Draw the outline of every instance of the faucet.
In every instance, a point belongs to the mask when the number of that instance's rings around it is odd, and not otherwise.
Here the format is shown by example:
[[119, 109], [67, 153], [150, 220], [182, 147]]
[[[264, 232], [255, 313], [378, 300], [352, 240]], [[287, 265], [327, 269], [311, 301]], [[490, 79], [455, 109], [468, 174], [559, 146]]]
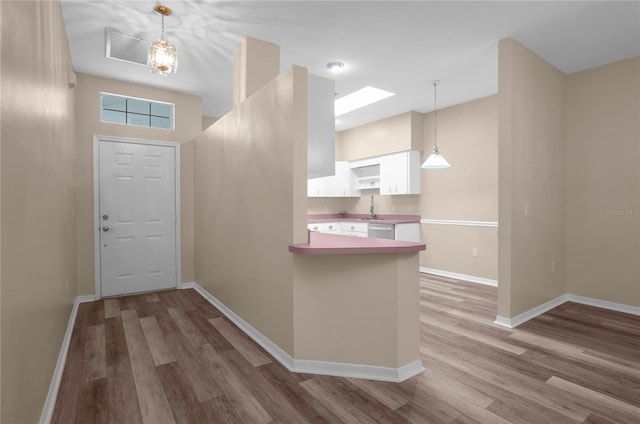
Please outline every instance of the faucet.
[[376, 219], [376, 215], [374, 211], [374, 195], [371, 195], [371, 199], [370, 208], [371, 219]]

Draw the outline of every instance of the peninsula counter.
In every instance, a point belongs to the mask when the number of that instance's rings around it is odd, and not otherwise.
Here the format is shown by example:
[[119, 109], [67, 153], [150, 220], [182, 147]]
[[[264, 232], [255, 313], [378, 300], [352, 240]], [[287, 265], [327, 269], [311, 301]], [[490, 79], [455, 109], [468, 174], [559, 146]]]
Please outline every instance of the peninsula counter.
[[356, 377], [390, 381], [402, 381], [423, 371], [419, 349], [419, 251], [427, 249], [425, 244], [381, 239], [363, 238], [311, 232], [309, 243], [290, 245], [289, 250], [293, 253], [294, 273], [294, 356], [299, 364], [309, 363], [309, 369], [318, 369], [318, 364], [329, 364], [327, 374], [336, 369]]

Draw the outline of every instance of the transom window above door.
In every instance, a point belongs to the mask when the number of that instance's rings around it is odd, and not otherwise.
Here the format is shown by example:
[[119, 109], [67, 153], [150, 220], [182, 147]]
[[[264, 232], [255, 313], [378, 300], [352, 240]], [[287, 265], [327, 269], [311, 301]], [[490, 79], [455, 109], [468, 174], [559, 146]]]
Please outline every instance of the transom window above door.
[[145, 99], [124, 96], [106, 93], [101, 93], [100, 97], [101, 107], [101, 121], [104, 122], [163, 129], [174, 130], [174, 104]]

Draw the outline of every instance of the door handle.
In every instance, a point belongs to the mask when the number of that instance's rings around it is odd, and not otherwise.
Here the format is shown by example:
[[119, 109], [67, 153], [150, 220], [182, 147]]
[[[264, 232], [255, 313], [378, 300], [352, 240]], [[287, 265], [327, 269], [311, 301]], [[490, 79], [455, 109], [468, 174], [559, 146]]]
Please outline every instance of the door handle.
[[113, 228], [107, 226], [103, 226], [102, 229], [103, 232], [107, 232], [113, 230]]

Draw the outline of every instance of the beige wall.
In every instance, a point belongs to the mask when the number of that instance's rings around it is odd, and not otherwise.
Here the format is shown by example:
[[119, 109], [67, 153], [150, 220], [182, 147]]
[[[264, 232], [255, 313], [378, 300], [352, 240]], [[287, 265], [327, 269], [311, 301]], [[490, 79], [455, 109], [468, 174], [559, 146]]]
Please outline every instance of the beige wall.
[[308, 197], [308, 210], [310, 214], [319, 213], [337, 213], [343, 210], [353, 213], [369, 213], [370, 201], [371, 195], [374, 195], [375, 210], [377, 214], [407, 214], [416, 215], [420, 214], [420, 208], [419, 195], [405, 195], [391, 196], [387, 195], [383, 196], [379, 195], [379, 190], [362, 190], [361, 197], [355, 198], [324, 198]]
[[567, 284], [569, 293], [615, 302], [640, 306], [640, 166], [639, 99], [640, 57], [569, 75], [567, 79]]
[[[446, 108], [438, 111], [438, 145], [440, 152], [451, 164], [451, 168], [440, 170], [423, 170], [421, 183], [422, 191], [421, 207], [425, 218], [440, 219], [482, 221], [498, 221], [498, 96], [491, 96]], [[425, 115], [424, 133], [425, 131], [422, 161], [426, 160], [433, 148], [434, 130], [433, 112]]]
[[228, 307], [285, 351], [293, 356], [293, 257], [288, 251], [288, 244], [306, 241], [306, 142], [307, 74], [304, 68], [294, 67], [263, 87], [206, 130], [196, 141], [195, 170], [195, 221], [196, 281]]
[[218, 117], [202, 116], [202, 131], [204, 131], [205, 130], [219, 119]]
[[[566, 192], [565, 162], [565, 75], [531, 51], [514, 40], [506, 38], [499, 43], [499, 106], [500, 110], [499, 159], [499, 272], [498, 315], [505, 317], [512, 317], [566, 293], [565, 276]], [[529, 215], [525, 215], [525, 205], [528, 205]], [[551, 271], [553, 261], [555, 265], [555, 272]]]
[[421, 150], [423, 141], [422, 124], [422, 114], [412, 111], [351, 129], [336, 133], [336, 160], [351, 160], [382, 155], [395, 152], [410, 150]]
[[[422, 241], [426, 243], [428, 249], [421, 253], [420, 267], [432, 269], [492, 280], [498, 280], [498, 228], [492, 227], [448, 225], [422, 224]], [[475, 248], [478, 252], [478, 257], [472, 256]]]
[[1, 287], [2, 295], [1, 362], [2, 423], [33, 423], [39, 421], [76, 293], [75, 230], [73, 219], [74, 189], [73, 160], [74, 93], [67, 83], [72, 72], [70, 55], [59, 2], [4, 2], [0, 3], [2, 72], [1, 89], [2, 104], [1, 155], [2, 230], [1, 239]]
[[[441, 153], [452, 164], [451, 168], [440, 170], [422, 170], [420, 205], [421, 216], [426, 219], [497, 222], [498, 216], [498, 96], [491, 96], [438, 110], [438, 146]], [[421, 253], [420, 266], [428, 268], [495, 280], [499, 277], [497, 257], [498, 245], [497, 228], [489, 227], [422, 224], [422, 239], [427, 245], [427, 250]], [[424, 125], [424, 143], [422, 161], [426, 159], [433, 149], [434, 131], [434, 113], [425, 114]], [[472, 257], [473, 249], [478, 249], [479, 257]], [[444, 83], [439, 89], [447, 89]]]
[[239, 46], [234, 50], [233, 97], [233, 107], [236, 107], [247, 98], [260, 89], [268, 82], [278, 75], [280, 68], [280, 48], [275, 44], [253, 38], [245, 37]]
[[[201, 97], [103, 78], [79, 73], [77, 77], [76, 120], [76, 141], [75, 148], [77, 161], [76, 168], [76, 219], [78, 262], [78, 295], [95, 294], [93, 219], [93, 135], [102, 135], [163, 141], [181, 142], [181, 220], [182, 282], [194, 282], [193, 221], [193, 182], [194, 140], [201, 132], [202, 126]], [[105, 92], [173, 103], [175, 104], [175, 131], [107, 123], [101, 123], [100, 118], [100, 92]], [[162, 78], [150, 74], [148, 78]]]
[[313, 360], [397, 368], [404, 366], [419, 359], [418, 255], [413, 254], [314, 255], [294, 255], [294, 313], [295, 359]]

